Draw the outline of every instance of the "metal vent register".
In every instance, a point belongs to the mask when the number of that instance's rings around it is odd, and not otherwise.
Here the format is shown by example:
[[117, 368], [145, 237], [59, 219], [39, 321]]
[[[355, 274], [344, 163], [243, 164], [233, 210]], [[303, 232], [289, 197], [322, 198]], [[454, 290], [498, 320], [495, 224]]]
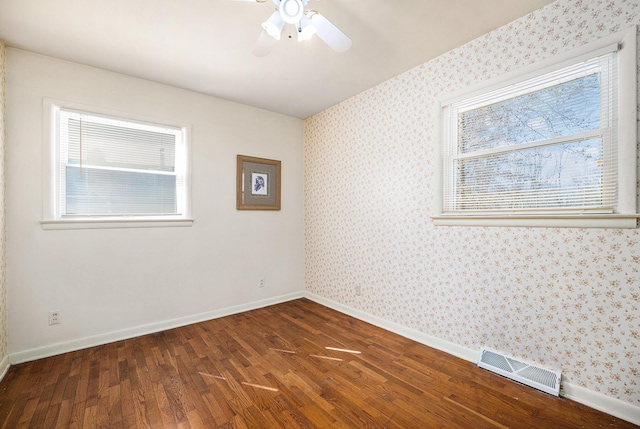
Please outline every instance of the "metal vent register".
[[478, 366], [523, 384], [553, 395], [559, 396], [560, 389], [561, 373], [519, 361], [501, 354], [484, 348], [481, 352]]

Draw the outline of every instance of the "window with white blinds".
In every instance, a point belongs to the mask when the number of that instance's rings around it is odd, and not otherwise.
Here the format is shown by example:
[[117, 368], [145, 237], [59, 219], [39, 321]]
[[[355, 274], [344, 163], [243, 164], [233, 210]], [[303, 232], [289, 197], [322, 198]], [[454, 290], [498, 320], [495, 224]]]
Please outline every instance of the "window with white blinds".
[[154, 218], [179, 217], [184, 214], [186, 194], [184, 177], [186, 152], [182, 129], [121, 119], [60, 108], [57, 113], [57, 210], [59, 219], [89, 218], [148, 217]]
[[[538, 73], [529, 74], [522, 80], [512, 79], [505, 83], [442, 102], [442, 184], [441, 217], [561, 217], [567, 215], [614, 215], [620, 212], [620, 200], [629, 196], [621, 193], [620, 180], [620, 165], [630, 165], [620, 157], [635, 156], [636, 139], [622, 142], [619, 134], [620, 120], [620, 43], [611, 43], [556, 67], [548, 66]], [[623, 203], [635, 213], [635, 194], [633, 204]]]

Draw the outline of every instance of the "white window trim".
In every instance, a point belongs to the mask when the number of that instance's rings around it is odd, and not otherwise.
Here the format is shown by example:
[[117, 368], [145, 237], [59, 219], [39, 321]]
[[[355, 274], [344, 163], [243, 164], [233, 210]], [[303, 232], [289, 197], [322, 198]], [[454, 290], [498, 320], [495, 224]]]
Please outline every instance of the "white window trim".
[[[191, 226], [194, 220], [191, 214], [191, 147], [190, 143], [191, 133], [191, 126], [171, 120], [145, 117], [127, 112], [125, 113], [83, 104], [49, 98], [43, 98], [43, 214], [40, 223], [44, 230], [75, 229], [135, 228], [162, 227], [178, 227]], [[129, 119], [135, 121], [151, 123], [157, 123], [181, 129], [183, 134], [186, 151], [186, 171], [184, 175], [185, 187], [185, 210], [181, 215], [156, 217], [152, 216], [132, 216], [77, 218], [56, 218], [56, 189], [58, 181], [56, 164], [58, 147], [56, 142], [57, 128], [57, 113], [58, 109], [67, 109], [90, 112], [95, 114]]]
[[[457, 92], [441, 100], [435, 107], [435, 117], [439, 119], [437, 124], [434, 175], [434, 201], [431, 219], [435, 225], [450, 226], [499, 226], [534, 227], [637, 228], [638, 218], [636, 197], [637, 187], [637, 147], [638, 143], [637, 128], [637, 50], [636, 41], [637, 27], [633, 27], [519, 70]], [[443, 215], [443, 125], [442, 116], [443, 106], [457, 99], [470, 97], [525, 80], [562, 67], [609, 45], [618, 43], [622, 48], [618, 53], [619, 65], [618, 175], [617, 188], [620, 196], [616, 214], [592, 214], [588, 213], [551, 215], [506, 214], [484, 215]]]

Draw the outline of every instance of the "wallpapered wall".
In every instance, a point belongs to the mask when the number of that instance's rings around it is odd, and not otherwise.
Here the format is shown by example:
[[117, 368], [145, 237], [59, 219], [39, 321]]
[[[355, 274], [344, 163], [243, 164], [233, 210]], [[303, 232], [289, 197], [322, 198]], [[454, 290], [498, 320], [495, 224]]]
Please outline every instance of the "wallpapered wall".
[[[307, 291], [433, 336], [476, 350], [486, 346], [561, 370], [565, 381], [640, 406], [640, 230], [459, 227], [435, 227], [429, 218], [432, 201], [436, 112], [435, 104], [439, 97], [640, 23], [640, 7], [637, 1], [615, 0], [561, 0], [462, 46], [306, 120], [305, 127], [305, 278]], [[356, 285], [362, 288], [361, 296], [355, 295]]]
[[5, 125], [6, 75], [6, 50], [4, 42], [0, 41], [0, 360], [4, 359], [7, 355], [7, 323], [6, 300], [6, 249], [5, 216], [6, 210], [5, 203], [5, 170], [4, 166], [5, 150], [5, 138], [6, 134]]

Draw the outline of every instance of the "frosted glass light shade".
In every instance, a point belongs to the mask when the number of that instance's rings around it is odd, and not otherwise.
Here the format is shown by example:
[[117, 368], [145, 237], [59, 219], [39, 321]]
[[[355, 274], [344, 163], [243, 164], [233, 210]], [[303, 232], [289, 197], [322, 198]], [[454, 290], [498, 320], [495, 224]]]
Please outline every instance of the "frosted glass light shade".
[[284, 25], [284, 21], [281, 16], [281, 14], [277, 11], [275, 11], [268, 20], [262, 23], [262, 27], [268, 35], [272, 37], [277, 40], [280, 40], [281, 33]]

